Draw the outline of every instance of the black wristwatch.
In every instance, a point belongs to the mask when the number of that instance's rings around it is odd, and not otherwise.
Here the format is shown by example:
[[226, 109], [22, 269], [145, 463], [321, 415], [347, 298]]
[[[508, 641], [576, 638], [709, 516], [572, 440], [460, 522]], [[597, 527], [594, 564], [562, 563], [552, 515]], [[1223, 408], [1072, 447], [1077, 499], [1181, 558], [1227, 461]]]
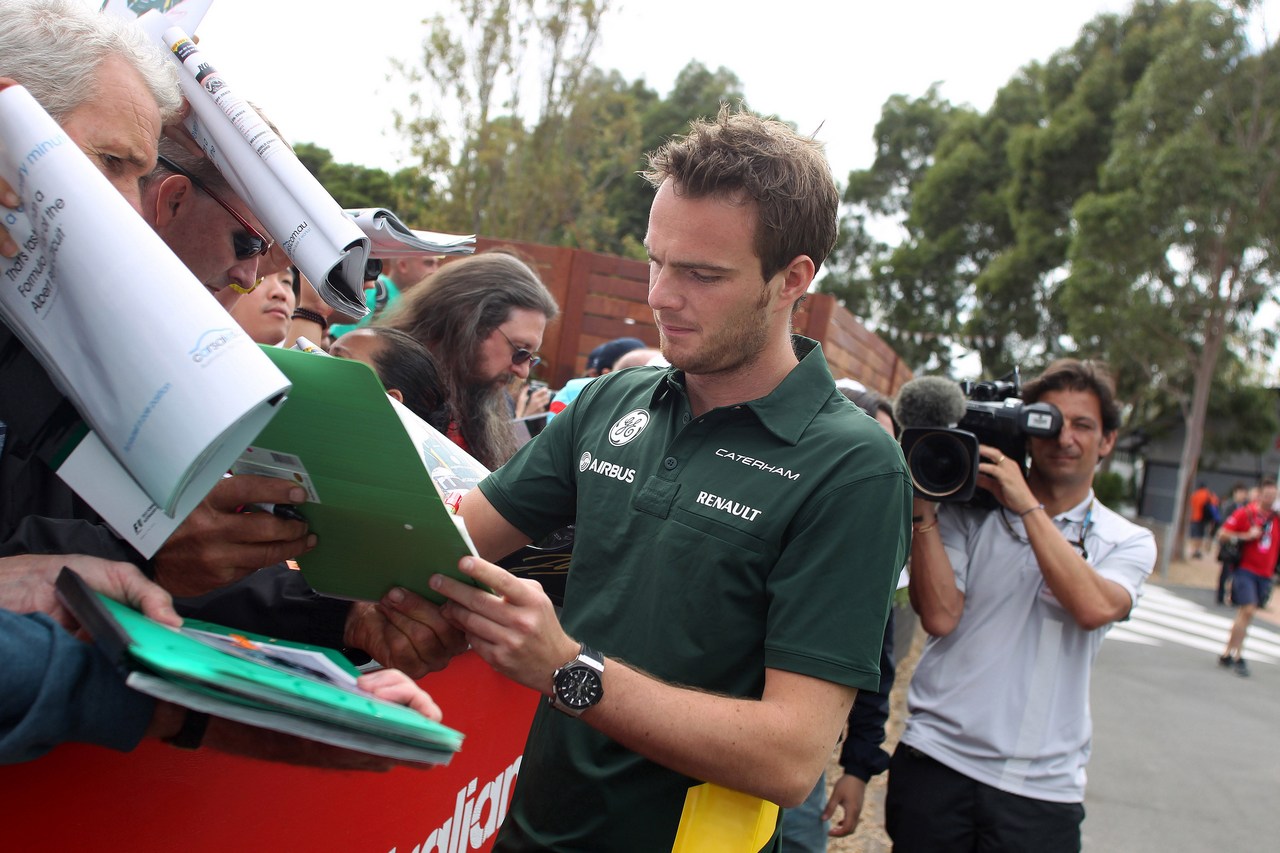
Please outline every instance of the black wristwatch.
[[603, 697], [602, 675], [604, 668], [604, 657], [583, 643], [577, 657], [555, 670], [553, 677], [553, 694], [547, 697], [548, 704], [560, 711], [575, 717], [587, 709], [599, 703]]

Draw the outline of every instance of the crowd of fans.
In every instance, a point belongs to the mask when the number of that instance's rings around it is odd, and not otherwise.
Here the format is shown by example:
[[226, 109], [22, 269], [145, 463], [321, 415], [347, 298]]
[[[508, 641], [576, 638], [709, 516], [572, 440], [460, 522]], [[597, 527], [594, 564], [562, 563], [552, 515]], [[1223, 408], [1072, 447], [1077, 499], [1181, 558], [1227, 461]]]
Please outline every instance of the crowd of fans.
[[[1058, 437], [1029, 439], [1029, 464], [983, 445], [978, 484], [995, 496], [997, 509], [934, 503], [911, 486], [889, 400], [870, 392], [838, 391], [818, 345], [790, 332], [790, 317], [835, 241], [837, 193], [819, 146], [781, 124], [727, 109], [651, 155], [650, 294], [661, 348], [630, 337], [600, 343], [582, 375], [556, 390], [532, 379], [548, 325], [561, 310], [531, 264], [507, 250], [450, 260], [422, 254], [367, 269], [365, 319], [336, 315], [180, 126], [183, 103], [171, 67], [134, 27], [69, 0], [10, 0], [0, 7], [0, 87], [24, 85], [254, 342], [273, 347], [311, 340], [334, 356], [368, 363], [391, 395], [494, 472], [459, 507], [480, 554], [460, 566], [485, 589], [433, 577], [443, 608], [398, 587], [375, 603], [319, 596], [288, 564], [318, 545], [304, 521], [238, 510], [246, 505], [303, 503], [306, 493], [287, 481], [251, 476], [225, 477], [150, 560], [140, 557], [53, 473], [46, 460], [79, 417], [40, 362], [0, 323], [0, 643], [7, 660], [0, 697], [0, 763], [34, 759], [66, 739], [129, 749], [145, 736], [324, 766], [384, 768], [390, 763], [236, 725], [133, 693], [75, 629], [51, 592], [56, 570], [70, 565], [93, 587], [173, 626], [188, 616], [342, 649], [385, 666], [361, 685], [438, 720], [442, 712], [415, 682], [470, 647], [497, 671], [548, 696], [535, 721], [500, 849], [669, 849], [690, 788], [707, 781], [793, 808], [779, 824], [785, 849], [816, 850], [856, 826], [869, 776], [890, 769], [888, 825], [898, 849], [1078, 849], [1088, 747], [1087, 679], [1105, 628], [1129, 615], [1156, 556], [1152, 536], [1095, 500], [1092, 474], [1115, 442], [1119, 414], [1105, 365], [1065, 359], [1028, 384], [1025, 399], [1052, 404], [1064, 417]], [[893, 759], [881, 749], [893, 672], [890, 600], [900, 576], [930, 638], [912, 684], [908, 730]], [[1232, 589], [1265, 603], [1278, 545], [1274, 484], [1225, 518], [1220, 536], [1249, 540]], [[576, 527], [571, 579], [561, 603], [489, 562], [542, 537]], [[842, 777], [828, 799], [821, 774], [843, 728]], [[1221, 660], [1237, 670], [1246, 618]], [[17, 245], [0, 234], [0, 254], [12, 258]]]

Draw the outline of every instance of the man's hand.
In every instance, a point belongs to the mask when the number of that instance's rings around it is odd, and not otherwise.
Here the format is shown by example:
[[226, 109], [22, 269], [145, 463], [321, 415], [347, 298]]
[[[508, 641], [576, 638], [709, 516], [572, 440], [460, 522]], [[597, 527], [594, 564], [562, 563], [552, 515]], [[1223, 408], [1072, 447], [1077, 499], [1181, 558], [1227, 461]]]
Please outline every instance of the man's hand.
[[828, 835], [832, 837], [843, 837], [852, 833], [859, 823], [867, 784], [864, 780], [846, 773], [836, 783], [820, 818], [825, 822], [832, 819], [838, 806], [842, 809], [842, 817], [829, 828]]
[[62, 606], [55, 593], [56, 578], [64, 566], [74, 569], [92, 589], [140, 610], [152, 619], [168, 625], [179, 626], [183, 622], [173, 608], [169, 593], [147, 579], [134, 565], [83, 555], [25, 555], [0, 559], [0, 607], [19, 613], [43, 612], [73, 632], [79, 627], [73, 616]]
[[541, 384], [532, 388], [527, 380], [517, 383], [513, 395], [516, 402], [515, 415], [517, 419], [546, 412], [551, 400], [551, 390], [546, 386]]
[[[20, 205], [20, 200], [17, 194], [4, 179], [0, 177], [0, 204], [9, 209], [17, 209]], [[19, 248], [5, 227], [0, 224], [0, 256], [7, 258], [13, 258], [17, 255]]]
[[442, 711], [427, 692], [422, 689], [405, 673], [396, 669], [386, 669], [361, 675], [357, 680], [357, 685], [363, 689], [386, 701], [404, 705], [428, 718], [438, 722], [442, 719]]
[[516, 682], [548, 695], [553, 691], [552, 678], [554, 670], [578, 654], [580, 646], [565, 633], [559, 624], [551, 602], [538, 582], [518, 578], [496, 565], [474, 557], [465, 557], [458, 563], [462, 573], [493, 589], [492, 593], [441, 574], [432, 575], [430, 587], [450, 600], [442, 609], [444, 617], [464, 631], [472, 647], [492, 668]]
[[359, 602], [353, 606], [346, 622], [343, 641], [347, 647], [361, 649], [383, 665], [402, 670], [413, 678], [419, 678], [430, 672], [442, 669], [451, 658], [466, 650], [468, 642], [461, 631], [444, 618], [440, 607], [407, 590], [397, 588], [390, 590], [380, 603]]
[[336, 310], [322, 299], [319, 293], [306, 277], [300, 274], [298, 307], [307, 309], [319, 314], [327, 319], [333, 318]]
[[245, 475], [222, 479], [164, 544], [154, 559], [157, 581], [175, 596], [196, 596], [227, 585], [263, 567], [296, 557], [315, 546], [316, 536], [308, 534], [305, 522], [281, 519], [267, 512], [244, 512], [239, 510], [254, 503], [275, 504], [300, 504], [306, 500], [306, 491], [289, 480]]
[[997, 448], [984, 444], [979, 446], [980, 455], [982, 459], [978, 467], [979, 473], [977, 485], [990, 491], [998, 502], [1013, 512], [1020, 514], [1029, 508], [1037, 506], [1040, 502], [1033, 494], [1023, 473], [1021, 464], [1016, 460], [1011, 460]]

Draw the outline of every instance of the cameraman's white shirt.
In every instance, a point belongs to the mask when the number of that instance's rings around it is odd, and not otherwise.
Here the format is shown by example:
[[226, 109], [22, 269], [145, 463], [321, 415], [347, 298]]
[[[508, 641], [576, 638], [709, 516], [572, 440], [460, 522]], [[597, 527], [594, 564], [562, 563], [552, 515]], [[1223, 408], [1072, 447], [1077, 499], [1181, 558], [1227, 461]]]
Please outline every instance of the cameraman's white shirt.
[[[1083, 802], [1091, 735], [1088, 695], [1091, 666], [1108, 627], [1083, 631], [1057, 601], [1043, 579], [1021, 520], [1009, 512], [977, 510], [942, 504], [939, 508], [939, 528], [965, 603], [961, 619], [949, 636], [929, 639], [910, 684], [908, 699], [910, 715], [902, 742], [969, 777], [1010, 793], [1053, 802]], [[1096, 502], [1092, 492], [1085, 501], [1053, 519], [1068, 540], [1076, 543], [1093, 504], [1084, 543], [1090, 564], [1100, 575], [1121, 585], [1136, 605], [1143, 582], [1154, 566], [1157, 551], [1152, 534]]]

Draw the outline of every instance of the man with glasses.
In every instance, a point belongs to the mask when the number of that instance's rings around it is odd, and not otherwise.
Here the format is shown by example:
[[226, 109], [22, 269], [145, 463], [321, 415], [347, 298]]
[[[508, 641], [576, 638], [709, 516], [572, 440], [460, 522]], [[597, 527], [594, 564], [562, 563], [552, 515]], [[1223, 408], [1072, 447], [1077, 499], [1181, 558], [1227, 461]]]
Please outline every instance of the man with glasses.
[[559, 312], [555, 300], [530, 267], [512, 255], [499, 251], [450, 262], [432, 275], [430, 284], [403, 295], [397, 307], [380, 323], [406, 331], [425, 345], [440, 364], [453, 417], [448, 436], [492, 470], [504, 464], [518, 448], [506, 388], [514, 376], [525, 380], [542, 359], [537, 353], [548, 322]]
[[[276, 636], [364, 650], [382, 662], [421, 676], [461, 650], [460, 635], [441, 620], [435, 607], [418, 598], [392, 622], [372, 605], [321, 598], [284, 567], [259, 568], [300, 555], [316, 542], [303, 522], [236, 510], [251, 503], [297, 503], [306, 494], [288, 481], [261, 477], [234, 477], [221, 481], [149, 562], [118, 538], [47, 464], [79, 418], [36, 358], [0, 323], [0, 419], [5, 435], [0, 457], [0, 556], [34, 553], [81, 553], [139, 565], [176, 596], [195, 596], [249, 577], [217, 603], [232, 608], [216, 615]], [[94, 51], [81, 56], [71, 47], [85, 32], [104, 26], [97, 14], [84, 15], [78, 3], [34, 0], [26, 4], [3, 6], [5, 26], [0, 27], [0, 77], [12, 77], [45, 104], [100, 170], [225, 307], [254, 286], [260, 276], [286, 265], [288, 261], [208, 162], [165, 138], [158, 147], [168, 166], [154, 166], [161, 124], [176, 124], [181, 101], [176, 79], [163, 56], [138, 33], [134, 45], [89, 37]], [[11, 256], [18, 249], [0, 228], [0, 255]], [[214, 609], [200, 614], [214, 619]]]
[[223, 306], [229, 309], [242, 294], [252, 291], [262, 276], [276, 270], [268, 267], [267, 257], [274, 243], [248, 208], [234, 193], [219, 172], [207, 158], [197, 157], [169, 139], [162, 139], [155, 169], [142, 182], [142, 215], [180, 259]]
[[[62, 613], [53, 596], [52, 580], [63, 565], [75, 566], [95, 588], [121, 599], [136, 599], [150, 613], [172, 623], [167, 595], [125, 563], [146, 567], [146, 561], [121, 540], [54, 473], [48, 462], [80, 418], [38, 361], [4, 323], [0, 322], [0, 507], [0, 612], [6, 660], [29, 664], [4, 671], [26, 679], [17, 686], [6, 677], [0, 717], [0, 763], [47, 750], [60, 740], [75, 739], [130, 749], [150, 721], [153, 735], [182, 735], [187, 746], [194, 746], [199, 716], [131, 693], [113, 675], [113, 667], [47, 618]], [[0, 6], [0, 88], [23, 84], [135, 210], [140, 207], [140, 181], [152, 169], [161, 127], [177, 120], [181, 101], [176, 78], [166, 59], [135, 26], [71, 0], [8, 0]], [[403, 659], [418, 676], [426, 672], [421, 655], [435, 656], [430, 643], [400, 615], [394, 628], [385, 618], [378, 627], [373, 613], [336, 601], [308, 609], [309, 621], [333, 624], [333, 645], [357, 646], [390, 664]], [[214, 722], [208, 727], [209, 740], [237, 753], [336, 766], [370, 766], [365, 756], [343, 758], [338, 752], [264, 731]], [[210, 524], [203, 505], [184, 526], [213, 549], [214, 567], [235, 578], [234, 561], [251, 562], [250, 570], [277, 558], [263, 542], [248, 543]], [[286, 503], [292, 484], [265, 478], [234, 478], [215, 488], [217, 509], [230, 518], [230, 507], [258, 500]], [[250, 527], [293, 523], [284, 536], [268, 536], [296, 553], [307, 546], [305, 525], [263, 513], [238, 514]], [[165, 544], [176, 581], [198, 572], [190, 553], [182, 553], [175, 537]], [[257, 597], [275, 635], [278, 588]], [[18, 248], [0, 227], [0, 257], [12, 257]], [[413, 639], [374, 641], [379, 629], [388, 634], [413, 633]], [[191, 233], [191, 245], [218, 234], [209, 218], [207, 234]], [[462, 648], [455, 645], [430, 662], [434, 669]], [[0, 179], [0, 204], [13, 205], [8, 185]], [[249, 245], [242, 240], [231, 251], [247, 254]], [[251, 272], [236, 281], [243, 286], [256, 280]], [[261, 230], [241, 220], [245, 233]], [[262, 249], [254, 248], [254, 267]]]
[[989, 490], [1000, 504], [993, 511], [915, 500], [910, 570], [910, 599], [930, 637], [910, 683], [908, 725], [889, 767], [886, 824], [896, 852], [993, 849], [998, 850], [1079, 851], [1086, 764], [1090, 752], [1089, 685], [1092, 664], [1108, 626], [1129, 616], [1156, 558], [1154, 536], [1098, 502], [1091, 487], [1096, 466], [1114, 447], [1120, 415], [1105, 365], [1067, 359], [1056, 362], [1024, 387], [1023, 401], [1052, 403], [1061, 411], [1064, 425], [1056, 438], [1029, 438], [1030, 469], [1024, 478], [1022, 462], [983, 444], [978, 485]]

